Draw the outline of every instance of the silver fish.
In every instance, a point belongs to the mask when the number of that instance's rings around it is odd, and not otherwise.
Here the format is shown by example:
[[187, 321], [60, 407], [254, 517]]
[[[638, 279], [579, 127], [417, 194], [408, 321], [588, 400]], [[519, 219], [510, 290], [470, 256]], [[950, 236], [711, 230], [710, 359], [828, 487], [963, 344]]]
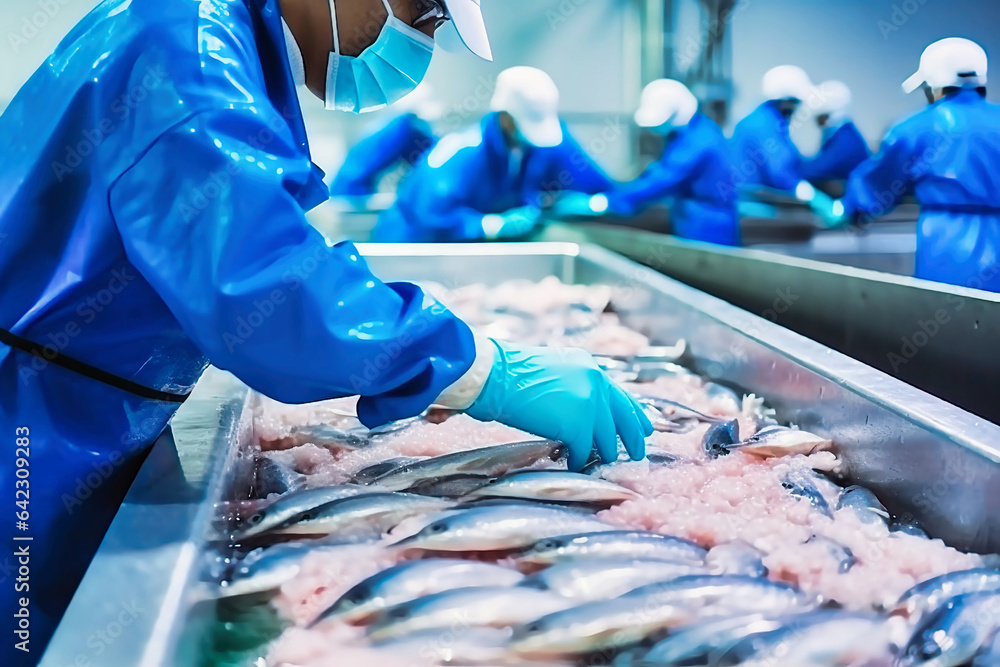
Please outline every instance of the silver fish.
[[568, 610], [548, 615], [515, 629], [511, 647], [517, 653], [532, 656], [578, 655], [605, 649], [629, 646], [665, 630], [689, 623], [699, 617], [755, 612], [777, 614], [807, 609], [816, 605], [816, 599], [789, 586], [751, 577], [691, 575], [665, 582], [646, 585], [615, 599], [588, 602]]
[[447, 454], [404, 465], [376, 479], [373, 484], [392, 490], [404, 490], [422, 481], [462, 475], [492, 477], [500, 475], [514, 469], [526, 467], [543, 458], [557, 460], [564, 450], [563, 444], [553, 441], [538, 440], [485, 447]]
[[890, 532], [909, 535], [926, 539], [930, 539], [928, 534], [917, 520], [903, 520], [895, 519], [890, 525]]
[[611, 527], [585, 514], [547, 507], [497, 505], [467, 509], [433, 521], [417, 533], [398, 542], [397, 547], [441, 551], [483, 551], [516, 549], [532, 543], [539, 538], [577, 532], [594, 532]]
[[[512, 665], [519, 667], [553, 667], [549, 664], [522, 661], [519, 657], [511, 654], [507, 647], [510, 637], [510, 629], [503, 628], [459, 626], [452, 631], [443, 631], [439, 628], [411, 633], [398, 637], [372, 641], [373, 648], [376, 652], [383, 651], [409, 660], [412, 667], [438, 667], [442, 665], [497, 667]], [[378, 658], [373, 656], [372, 665], [382, 664]]]
[[311, 443], [324, 448], [339, 450], [356, 450], [370, 445], [368, 430], [363, 427], [347, 430], [327, 424], [309, 424], [297, 426], [291, 429], [291, 438], [300, 444]]
[[306, 476], [299, 473], [287, 466], [267, 456], [260, 456], [255, 460], [253, 478], [251, 485], [251, 498], [263, 499], [273, 494], [283, 494], [306, 487]]
[[448, 502], [440, 499], [411, 494], [397, 493], [367, 493], [337, 500], [292, 516], [270, 532], [274, 534], [291, 535], [331, 535], [346, 541], [376, 539], [406, 518], [442, 510], [449, 506]]
[[455, 559], [427, 559], [400, 563], [369, 577], [351, 588], [319, 616], [313, 624], [329, 618], [338, 618], [348, 622], [357, 623], [386, 608], [424, 596], [453, 589], [474, 586], [512, 586], [521, 582], [525, 576], [515, 570], [484, 562]]
[[644, 653], [635, 663], [640, 666], [717, 664], [717, 658], [730, 647], [746, 637], [779, 629], [786, 621], [781, 617], [771, 617], [758, 614], [719, 618], [682, 627]]
[[549, 590], [562, 596], [584, 601], [614, 598], [643, 585], [673, 579], [680, 576], [706, 573], [705, 567], [697, 564], [681, 562], [627, 559], [587, 559], [556, 564], [528, 578], [523, 585]]
[[661, 397], [638, 395], [637, 400], [644, 406], [658, 412], [673, 421], [692, 419], [707, 423], [714, 423], [728, 421], [723, 418], [706, 414], [679, 402]]
[[563, 471], [525, 471], [512, 473], [490, 480], [488, 484], [469, 493], [468, 497], [495, 497], [518, 498], [547, 501], [613, 504], [640, 497], [635, 492], [608, 481], [583, 474]]
[[256, 536], [272, 530], [293, 517], [306, 511], [311, 510], [336, 500], [361, 494], [367, 490], [362, 486], [342, 485], [299, 490], [289, 492], [248, 517], [236, 532], [234, 538], [238, 540]]
[[364, 485], [370, 484], [378, 478], [404, 465], [410, 464], [430, 457], [394, 457], [367, 467], [355, 473], [352, 479], [353, 483]]
[[918, 617], [931, 610], [938, 608], [951, 598], [970, 593], [987, 592], [1000, 592], [1000, 570], [989, 568], [977, 568], [940, 575], [916, 584], [903, 594], [896, 603], [895, 610], [913, 618]]
[[452, 476], [448, 477], [429, 479], [421, 481], [408, 488], [406, 492], [431, 496], [453, 498], [461, 498], [470, 494], [485, 486], [495, 479], [487, 476]]
[[837, 510], [847, 510], [855, 514], [863, 523], [888, 525], [890, 514], [871, 490], [857, 485], [853, 485], [843, 489], [837, 504]]
[[793, 496], [803, 499], [824, 515], [832, 518], [833, 514], [823, 491], [832, 492], [837, 486], [810, 470], [796, 467], [785, 473], [781, 485]]
[[776, 425], [771, 425], [763, 428], [754, 435], [740, 442], [729, 447], [729, 451], [741, 451], [765, 458], [798, 454], [809, 454], [814, 452], [831, 448], [833, 443], [830, 439], [819, 436], [809, 432]]
[[709, 550], [704, 562], [710, 573], [715, 574], [728, 574], [755, 577], [763, 577], [767, 575], [767, 570], [762, 561], [765, 554], [746, 542], [741, 540], [718, 545]]
[[659, 560], [700, 565], [705, 562], [707, 551], [691, 541], [676, 537], [656, 533], [622, 530], [611, 530], [592, 533], [570, 534], [550, 537], [535, 542], [530, 549], [516, 557], [518, 561], [539, 565], [547, 565], [584, 559], [630, 558], [648, 560]]
[[724, 421], [719, 421], [711, 425], [704, 434], [702, 442], [702, 447], [705, 453], [711, 458], [716, 458], [721, 455], [728, 454], [731, 447], [740, 441], [739, 430], [739, 422], [734, 419]]
[[816, 544], [822, 546], [831, 559], [837, 563], [837, 568], [840, 573], [845, 573], [851, 570], [857, 561], [851, 550], [835, 541], [820, 535], [812, 535], [806, 542], [806, 544]]
[[640, 604], [673, 604], [703, 607], [713, 607], [732, 613], [769, 613], [774, 614], [811, 609], [820, 604], [818, 596], [804, 592], [792, 586], [759, 577], [743, 575], [689, 575], [666, 582], [651, 584], [638, 588], [621, 597], [636, 600]]
[[981, 592], [962, 595], [950, 599], [923, 619], [914, 632], [898, 661], [899, 667], [957, 667], [970, 661], [989, 643], [1000, 627], [1000, 595], [993, 592]]
[[389, 608], [380, 614], [375, 622], [369, 626], [368, 636], [375, 640], [396, 637], [423, 630], [473, 626], [507, 627], [524, 623], [553, 612], [567, 608], [575, 602], [548, 592], [525, 587], [470, 587], [451, 590], [426, 596]]
[[677, 378], [688, 378], [696, 376], [691, 371], [684, 367], [672, 362], [642, 362], [631, 365], [631, 369], [636, 375], [635, 381], [642, 383], [647, 382], [652, 382], [662, 377]]
[[748, 636], [730, 647], [718, 660], [718, 664], [752, 667], [838, 667], [842, 665], [864, 665], [880, 659], [886, 665], [891, 656], [890, 626], [883, 617], [872, 614], [852, 613], [839, 610], [819, 610], [787, 618], [782, 628]]
[[228, 597], [267, 592], [275, 590], [298, 576], [303, 558], [308, 554], [336, 549], [336, 546], [316, 546], [304, 543], [285, 543], [255, 550], [248, 553], [236, 567], [229, 581], [221, 582], [219, 597]]

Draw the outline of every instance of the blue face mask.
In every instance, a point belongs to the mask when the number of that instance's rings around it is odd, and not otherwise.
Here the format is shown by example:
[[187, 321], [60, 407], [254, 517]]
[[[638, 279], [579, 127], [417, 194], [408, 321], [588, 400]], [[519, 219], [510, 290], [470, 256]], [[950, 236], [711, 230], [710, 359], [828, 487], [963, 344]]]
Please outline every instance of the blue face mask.
[[434, 40], [394, 17], [387, 0], [382, 0], [389, 16], [374, 44], [355, 57], [341, 55], [334, 0], [330, 0], [334, 45], [334, 51], [329, 54], [326, 87], [326, 109], [359, 114], [374, 111], [394, 103], [412, 91], [424, 77], [431, 61], [434, 45]]

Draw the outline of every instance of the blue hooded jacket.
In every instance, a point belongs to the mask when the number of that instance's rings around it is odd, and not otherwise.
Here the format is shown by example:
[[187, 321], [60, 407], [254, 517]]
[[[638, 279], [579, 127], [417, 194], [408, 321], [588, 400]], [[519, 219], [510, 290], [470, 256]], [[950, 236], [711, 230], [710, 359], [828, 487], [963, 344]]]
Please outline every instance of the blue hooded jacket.
[[865, 139], [853, 122], [847, 121], [827, 135], [818, 154], [812, 158], [803, 161], [801, 173], [803, 178], [812, 181], [846, 180], [854, 168], [866, 160], [871, 154]]
[[742, 182], [751, 185], [760, 185], [781, 190], [793, 191], [801, 179], [802, 156], [790, 137], [790, 119], [784, 116], [772, 100], [763, 103], [736, 125], [731, 139], [737, 172], [742, 176]]

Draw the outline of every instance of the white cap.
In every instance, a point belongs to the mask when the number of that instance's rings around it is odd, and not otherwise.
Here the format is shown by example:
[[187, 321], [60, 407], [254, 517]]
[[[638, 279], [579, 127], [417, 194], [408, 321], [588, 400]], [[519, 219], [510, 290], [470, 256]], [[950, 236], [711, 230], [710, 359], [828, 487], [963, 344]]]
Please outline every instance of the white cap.
[[[488, 61], [492, 61], [493, 57], [480, 4], [481, 0], [442, 0], [450, 16], [455, 29], [465, 46], [476, 55]], [[448, 27], [443, 25], [442, 29]]]
[[764, 97], [768, 100], [792, 99], [803, 100], [807, 99], [813, 88], [811, 81], [805, 71], [796, 66], [788, 65], [781, 65], [773, 68], [766, 72], [762, 81], [762, 90]]
[[551, 77], [540, 69], [524, 66], [517, 66], [502, 71], [497, 78], [496, 87], [491, 103], [491, 108], [495, 111], [506, 111], [512, 116], [525, 140], [538, 147], [551, 147], [560, 144], [562, 140], [562, 131], [558, 115], [559, 91]]
[[918, 71], [901, 84], [904, 92], [911, 93], [925, 83], [932, 89], [951, 87], [978, 87], [986, 85], [987, 73], [987, 55], [981, 46], [970, 40], [962, 38], [946, 38], [930, 44], [922, 53]]
[[818, 84], [816, 97], [818, 101], [813, 107], [813, 114], [818, 115], [828, 115], [835, 119], [845, 117], [852, 100], [851, 92], [847, 85], [839, 81], [831, 80]]
[[641, 95], [640, 106], [634, 116], [636, 124], [641, 127], [652, 128], [661, 126], [667, 123], [674, 127], [682, 127], [687, 125], [696, 113], [698, 106], [698, 100], [684, 84], [678, 81], [670, 79], [658, 79], [648, 84], [643, 90]]

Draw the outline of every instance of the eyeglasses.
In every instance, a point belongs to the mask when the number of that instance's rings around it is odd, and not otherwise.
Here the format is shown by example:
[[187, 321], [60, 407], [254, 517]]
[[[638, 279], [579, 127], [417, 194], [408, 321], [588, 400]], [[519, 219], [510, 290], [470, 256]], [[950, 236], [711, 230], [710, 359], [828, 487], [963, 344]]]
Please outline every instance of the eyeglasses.
[[416, 4], [418, 13], [418, 17], [413, 23], [414, 27], [429, 21], [434, 21], [435, 29], [439, 27], [447, 21], [452, 19], [445, 5], [438, 0], [417, 0]]

